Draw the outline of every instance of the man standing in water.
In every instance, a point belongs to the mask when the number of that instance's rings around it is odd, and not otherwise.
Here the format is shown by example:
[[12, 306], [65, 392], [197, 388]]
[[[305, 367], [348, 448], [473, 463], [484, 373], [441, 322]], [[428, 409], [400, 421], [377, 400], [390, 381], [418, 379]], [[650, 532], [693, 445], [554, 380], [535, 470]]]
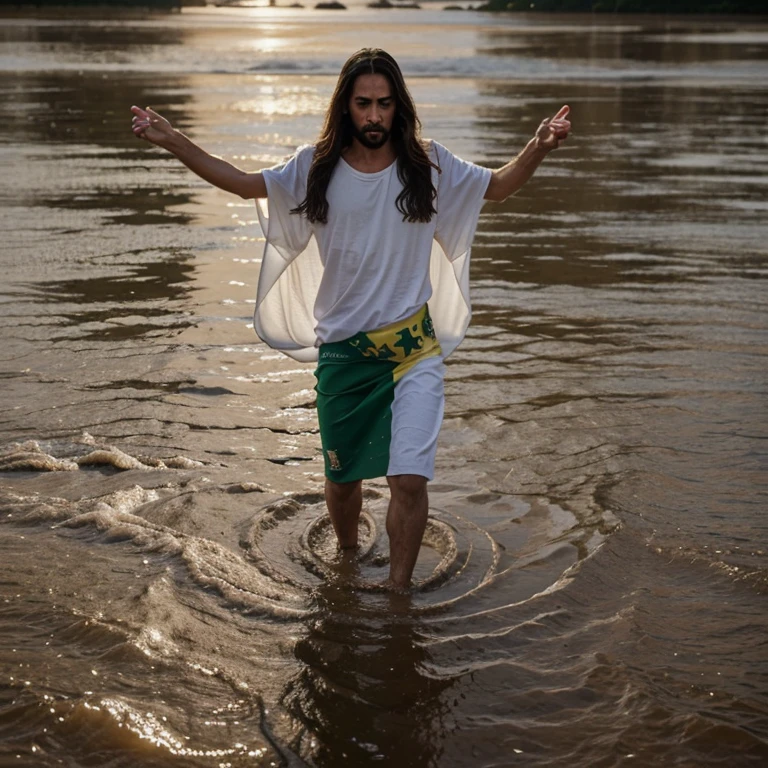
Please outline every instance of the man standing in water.
[[462, 161], [436, 142], [422, 141], [414, 104], [395, 59], [381, 49], [363, 49], [344, 64], [317, 143], [300, 148], [286, 164], [249, 174], [203, 151], [152, 109], [132, 108], [134, 134], [171, 152], [197, 175], [221, 189], [258, 202], [260, 220], [267, 240], [259, 281], [254, 326], [264, 342], [300, 360], [317, 360], [317, 404], [326, 475], [325, 497], [340, 548], [357, 547], [363, 479], [386, 476], [391, 494], [386, 526], [390, 542], [389, 587], [399, 590], [409, 587], [428, 516], [427, 482], [433, 478], [437, 439], [443, 416], [443, 360], [462, 339], [469, 321], [468, 273], [470, 248], [483, 200], [501, 201], [522, 188], [546, 155], [566, 138], [570, 129], [567, 106], [541, 124], [521, 154], [496, 171]]

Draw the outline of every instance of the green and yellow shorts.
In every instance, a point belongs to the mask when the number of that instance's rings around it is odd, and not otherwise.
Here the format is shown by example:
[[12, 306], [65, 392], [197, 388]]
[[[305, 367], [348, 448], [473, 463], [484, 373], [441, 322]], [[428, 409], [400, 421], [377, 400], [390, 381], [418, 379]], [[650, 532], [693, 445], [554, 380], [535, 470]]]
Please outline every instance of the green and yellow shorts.
[[428, 310], [426, 305], [411, 317], [378, 330], [359, 333], [347, 339], [320, 345], [316, 377], [317, 405], [326, 476], [337, 483], [392, 475], [417, 474], [432, 480], [438, 435], [443, 416], [444, 400], [443, 385], [444, 367], [440, 345], [435, 336]]

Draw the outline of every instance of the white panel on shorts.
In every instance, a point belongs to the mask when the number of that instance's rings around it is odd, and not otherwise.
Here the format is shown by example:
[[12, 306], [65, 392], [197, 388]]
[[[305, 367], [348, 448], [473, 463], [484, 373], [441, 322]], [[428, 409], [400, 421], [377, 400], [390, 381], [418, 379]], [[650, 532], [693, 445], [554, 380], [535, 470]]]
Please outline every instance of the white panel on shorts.
[[392, 407], [392, 421], [389, 465], [386, 475], [415, 474], [433, 480], [438, 437], [444, 414], [444, 376], [445, 366], [442, 357], [432, 357], [419, 362], [397, 382]]

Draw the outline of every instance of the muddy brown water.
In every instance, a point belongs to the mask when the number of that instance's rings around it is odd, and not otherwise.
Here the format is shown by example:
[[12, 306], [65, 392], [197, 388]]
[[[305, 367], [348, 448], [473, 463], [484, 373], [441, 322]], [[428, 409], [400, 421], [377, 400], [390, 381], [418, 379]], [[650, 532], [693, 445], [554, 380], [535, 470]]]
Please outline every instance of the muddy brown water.
[[[295, 10], [196, 9], [168, 17], [13, 16], [0, 20], [0, 161], [2, 305], [0, 460], [0, 766], [137, 766], [762, 766], [768, 761], [768, 524], [766, 520], [768, 317], [766, 245], [768, 22], [722, 18], [490, 16], [438, 10], [376, 12], [356, 7], [342, 14]], [[361, 44], [388, 47], [403, 64], [428, 134], [470, 160], [495, 166], [517, 153], [542, 117], [570, 103], [575, 134], [517, 197], [483, 210], [473, 253], [474, 324], [448, 366], [446, 416], [431, 493], [431, 517], [411, 597], [385, 595], [374, 587], [387, 571], [386, 484], [368, 484], [359, 559], [339, 559], [324, 513], [312, 370], [267, 349], [249, 329], [262, 242], [253, 205], [210, 189], [161, 153], [135, 141], [128, 128], [131, 103], [156, 106], [209, 149], [249, 169], [264, 168], [314, 138], [341, 62]]]

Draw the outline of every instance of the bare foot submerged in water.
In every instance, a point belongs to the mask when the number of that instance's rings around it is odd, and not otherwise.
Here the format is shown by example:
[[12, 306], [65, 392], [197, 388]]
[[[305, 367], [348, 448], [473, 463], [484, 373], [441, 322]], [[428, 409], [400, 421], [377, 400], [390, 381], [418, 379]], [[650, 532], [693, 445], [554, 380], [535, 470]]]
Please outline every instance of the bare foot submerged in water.
[[[390, 546], [390, 576], [381, 586], [389, 591], [407, 593], [410, 588], [412, 575], [418, 556], [428, 517], [427, 478], [417, 475], [394, 475], [386, 478], [391, 492], [386, 521], [386, 529]], [[360, 514], [362, 510], [362, 482], [338, 483], [326, 479], [325, 495], [328, 511], [341, 551], [351, 550], [356, 551], [358, 544]]]
[[370, 582], [361, 577], [360, 570], [360, 561], [363, 551], [358, 545], [343, 547], [339, 546], [337, 552], [337, 559], [335, 563], [333, 580], [337, 586], [344, 586], [354, 589], [361, 589], [365, 591], [382, 592], [404, 596], [411, 594], [413, 586], [410, 582], [404, 586], [396, 584], [389, 578], [382, 581]]
[[400, 585], [395, 583], [390, 579], [388, 578], [380, 584], [381, 589], [394, 595], [409, 596], [413, 590], [413, 584], [409, 581], [408, 585]]

